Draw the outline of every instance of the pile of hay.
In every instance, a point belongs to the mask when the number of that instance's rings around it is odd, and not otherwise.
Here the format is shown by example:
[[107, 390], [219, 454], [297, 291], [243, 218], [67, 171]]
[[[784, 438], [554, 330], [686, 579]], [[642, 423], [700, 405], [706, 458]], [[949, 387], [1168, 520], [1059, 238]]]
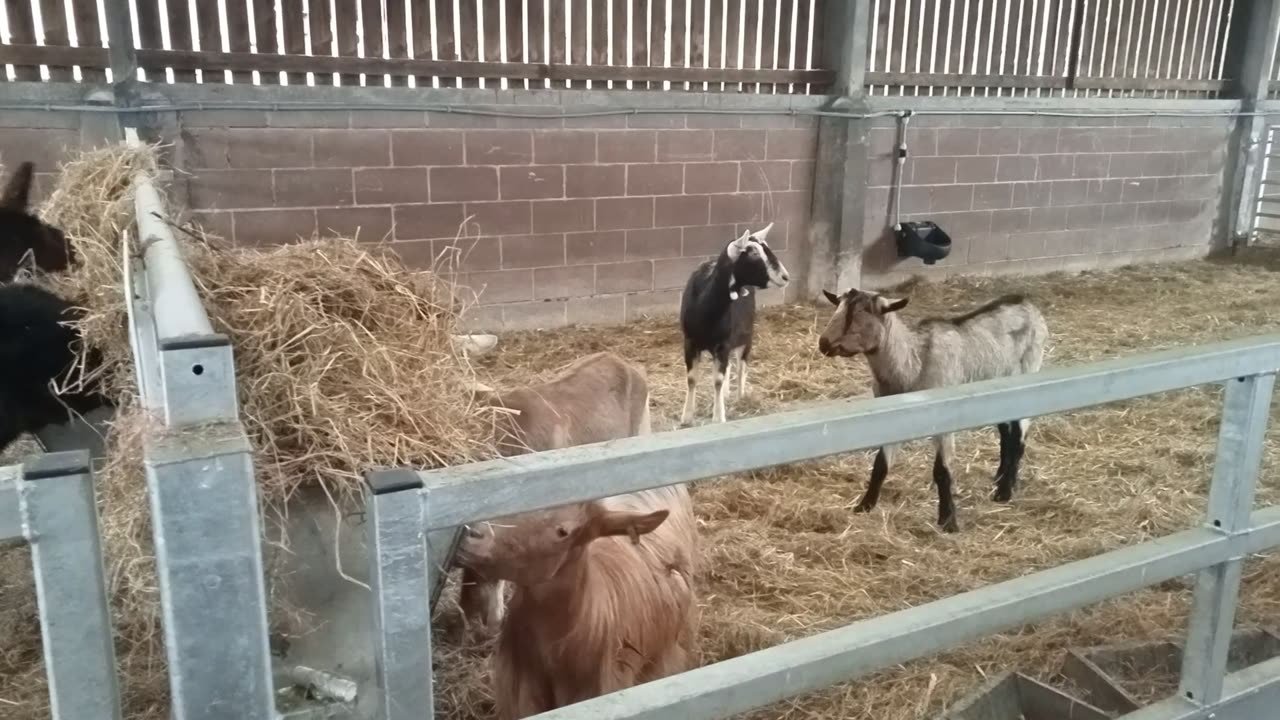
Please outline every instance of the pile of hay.
[[[301, 489], [321, 487], [342, 510], [359, 502], [361, 473], [378, 466], [440, 467], [492, 457], [491, 414], [471, 403], [469, 365], [452, 340], [459, 309], [450, 283], [433, 273], [408, 270], [391, 251], [345, 239], [323, 239], [267, 249], [232, 247], [191, 227], [175, 230], [215, 330], [233, 341], [242, 418], [255, 451], [255, 469], [265, 513], [283, 513], [287, 501]], [[120, 407], [110, 433], [107, 465], [97, 470], [103, 528], [128, 718], [163, 717], [168, 709], [141, 444], [147, 420], [140, 411], [128, 339], [123, 289], [121, 236], [133, 226], [133, 176], [156, 166], [155, 150], [118, 146], [87, 152], [66, 164], [42, 215], [65, 231], [78, 252], [78, 262], [66, 275], [45, 280], [59, 292], [83, 305], [87, 313], [79, 324], [88, 346], [103, 351], [107, 363], [91, 376], [81, 372], [79, 382], [99, 381]], [[26, 627], [0, 658], [0, 704], [15, 703], [17, 717], [40, 717], [44, 703], [37, 628]]]

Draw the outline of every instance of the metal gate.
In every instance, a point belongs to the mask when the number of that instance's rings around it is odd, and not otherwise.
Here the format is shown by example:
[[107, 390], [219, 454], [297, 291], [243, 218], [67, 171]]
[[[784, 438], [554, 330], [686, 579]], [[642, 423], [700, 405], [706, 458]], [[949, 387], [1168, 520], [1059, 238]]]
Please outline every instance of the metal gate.
[[1280, 147], [1277, 142], [1280, 138], [1280, 125], [1268, 125], [1264, 145], [1257, 200], [1250, 239], [1251, 244], [1280, 244], [1280, 162]]

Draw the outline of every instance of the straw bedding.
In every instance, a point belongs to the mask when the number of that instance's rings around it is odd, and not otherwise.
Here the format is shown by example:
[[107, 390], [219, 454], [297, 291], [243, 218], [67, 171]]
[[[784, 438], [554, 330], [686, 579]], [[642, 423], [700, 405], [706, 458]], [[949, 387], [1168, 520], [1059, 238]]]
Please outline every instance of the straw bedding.
[[[1190, 527], [1200, 518], [1216, 433], [1219, 393], [1211, 389], [1180, 392], [1036, 421], [1032, 427], [1022, 484], [1008, 506], [987, 499], [998, 453], [994, 430], [960, 434], [955, 467], [961, 534], [937, 533], [928, 442], [907, 446], [872, 514], [851, 514], [871, 466], [864, 453], [700, 483], [693, 494], [704, 537], [702, 660], [710, 662]], [[341, 493], [364, 466], [389, 462], [448, 465], [488, 454], [483, 422], [460, 395], [469, 368], [448, 348], [454, 308], [431, 276], [406, 274], [395, 262], [342, 241], [311, 243], [268, 252], [228, 248], [205, 240], [187, 243], [192, 265], [218, 329], [234, 337], [245, 419], [256, 445], [264, 497], [279, 499], [318, 481]], [[1274, 289], [1280, 255], [1271, 252], [1223, 262], [1205, 262], [1033, 279], [967, 279], [910, 288], [909, 317], [958, 311], [1005, 292], [1027, 291], [1040, 303], [1052, 330], [1049, 364], [1062, 365], [1280, 329]], [[755, 718], [851, 717], [898, 720], [934, 717], [992, 672], [1015, 668], [1053, 681], [1066, 647], [1177, 636], [1184, 625], [1191, 593], [1184, 579], [754, 713]], [[126, 411], [112, 436], [112, 461], [99, 473], [129, 717], [163, 717], [165, 692], [138, 455], [138, 415]], [[678, 329], [670, 317], [616, 327], [510, 334], [495, 354], [479, 359], [478, 379], [499, 388], [548, 378], [562, 365], [589, 352], [613, 348], [648, 368], [657, 430], [673, 428], [685, 392]], [[749, 398], [729, 404], [731, 417], [768, 413], [809, 401], [870, 394], [865, 364], [819, 357], [814, 346], [830, 308], [794, 307], [766, 309], [759, 319]], [[30, 619], [29, 576], [11, 552], [0, 558], [0, 716], [47, 717], [37, 632]], [[54, 218], [67, 226], [88, 215], [86, 228], [68, 233], [102, 251], [67, 281], [92, 310], [83, 327], [93, 343], [124, 352], [116, 245], [129, 209], [109, 201], [117, 195], [94, 189], [90, 208]], [[467, 640], [451, 593], [438, 611], [437, 684], [441, 716], [460, 720], [492, 716], [483, 666], [489, 649]], [[1275, 624], [1280, 615], [1280, 560], [1274, 555], [1248, 560], [1240, 609], [1242, 623]], [[1275, 432], [1268, 439], [1258, 502], [1280, 502]], [[135, 395], [126, 366], [115, 366], [107, 383], [127, 405]], [[94, 167], [151, 162], [117, 153], [83, 160]], [[710, 382], [703, 382], [699, 419], [710, 419]], [[63, 176], [64, 188], [89, 167], [72, 164]]]
[[[227, 334], [234, 343], [241, 415], [256, 452], [254, 462], [265, 513], [284, 513], [287, 500], [302, 488], [323, 487], [340, 511], [350, 510], [360, 492], [360, 474], [375, 466], [402, 465], [437, 467], [493, 457], [490, 412], [473, 404], [467, 389], [471, 370], [452, 341], [458, 310], [451, 286], [433, 273], [408, 271], [391, 252], [345, 239], [325, 239], [268, 249], [232, 248], [196, 229], [176, 230], [215, 331]], [[108, 460], [97, 472], [108, 566], [128, 717], [161, 717], [168, 714], [140, 441], [148, 419], [140, 412], [125, 328], [120, 240], [133, 215], [131, 177], [154, 164], [154, 151], [117, 148], [89, 152], [64, 167], [57, 187], [44, 208], [44, 218], [62, 227], [75, 244], [81, 262], [64, 277], [42, 279], [87, 308], [80, 326], [88, 344], [106, 350], [107, 363], [93, 374], [79, 373], [76, 382], [99, 381], [120, 407], [109, 438]], [[24, 553], [8, 553], [0, 607], [0, 632], [6, 638], [0, 666], [0, 706], [16, 703], [21, 717], [40, 717], [44, 714], [38, 631], [34, 625]]]

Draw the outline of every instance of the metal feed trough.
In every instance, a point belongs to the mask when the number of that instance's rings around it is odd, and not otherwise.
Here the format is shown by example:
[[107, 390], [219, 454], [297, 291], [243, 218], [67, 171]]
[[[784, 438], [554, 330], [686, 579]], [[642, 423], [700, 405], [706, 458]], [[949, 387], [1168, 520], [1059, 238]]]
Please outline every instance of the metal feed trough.
[[548, 720], [723, 718], [934, 654], [978, 638], [1196, 572], [1194, 603], [1177, 695], [1126, 716], [1129, 720], [1254, 719], [1268, 717], [1280, 697], [1280, 658], [1227, 674], [1228, 651], [1243, 562], [1250, 555], [1280, 545], [1280, 506], [1252, 510], [1276, 371], [1280, 368], [1280, 335], [1268, 335], [886, 398], [829, 402], [764, 417], [425, 472], [404, 469], [374, 472], [368, 476], [369, 544], [375, 555], [369, 572], [375, 600], [378, 718], [413, 720], [432, 717], [431, 628], [424, 601], [437, 580], [433, 558], [461, 524], [535, 509], [827, 456], [1022, 418], [1063, 412], [1211, 383], [1225, 384], [1221, 427], [1205, 522], [1200, 527], [773, 647], [540, 715]]

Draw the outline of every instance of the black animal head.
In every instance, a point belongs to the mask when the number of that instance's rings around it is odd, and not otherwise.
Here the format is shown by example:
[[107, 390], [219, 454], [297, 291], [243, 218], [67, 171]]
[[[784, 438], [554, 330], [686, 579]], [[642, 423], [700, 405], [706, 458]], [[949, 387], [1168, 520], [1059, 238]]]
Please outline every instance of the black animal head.
[[47, 272], [57, 272], [65, 269], [74, 257], [64, 235], [60, 230], [45, 223], [29, 212], [28, 206], [34, 165], [24, 161], [12, 175], [0, 196], [0, 282], [10, 282], [22, 267], [35, 267]]
[[764, 289], [770, 287], [785, 288], [789, 282], [789, 275], [785, 267], [767, 244], [767, 237], [773, 226], [772, 222], [768, 226], [756, 232], [744, 231], [743, 235], [726, 246], [724, 253], [731, 265], [730, 298], [734, 299], [749, 294], [751, 288]]

